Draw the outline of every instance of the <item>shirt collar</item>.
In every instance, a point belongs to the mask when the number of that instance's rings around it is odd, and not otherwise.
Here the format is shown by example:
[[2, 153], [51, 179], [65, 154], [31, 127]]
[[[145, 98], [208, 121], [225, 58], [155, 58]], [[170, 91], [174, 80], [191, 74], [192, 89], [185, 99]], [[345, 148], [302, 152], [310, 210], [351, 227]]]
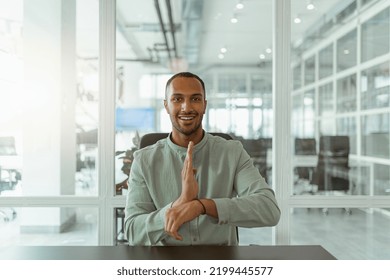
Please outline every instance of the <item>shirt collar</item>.
[[[168, 134], [167, 140], [168, 146], [173, 150], [180, 154], [187, 153], [187, 149], [186, 147], [182, 147], [176, 144], [171, 140], [171, 136], [172, 132]], [[207, 142], [209, 137], [209, 134], [204, 131], [204, 135], [202, 139], [199, 143], [194, 146], [194, 154], [203, 148]]]

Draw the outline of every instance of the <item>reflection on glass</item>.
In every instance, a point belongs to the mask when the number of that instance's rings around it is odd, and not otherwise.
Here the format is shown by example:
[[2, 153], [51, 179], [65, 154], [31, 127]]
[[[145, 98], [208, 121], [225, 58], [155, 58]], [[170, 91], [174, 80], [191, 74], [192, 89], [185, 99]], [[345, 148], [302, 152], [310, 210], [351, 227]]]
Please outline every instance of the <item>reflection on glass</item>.
[[384, 108], [390, 106], [390, 62], [386, 62], [379, 65], [370, 68], [362, 72], [361, 77], [361, 105], [362, 109]]
[[318, 105], [319, 111], [319, 115], [322, 116], [329, 116], [333, 114], [334, 112], [334, 106], [333, 87], [333, 83], [329, 83], [319, 87]]
[[378, 164], [374, 164], [373, 168], [374, 168], [373, 174], [374, 184], [373, 188], [374, 188], [373, 194], [376, 195], [390, 195], [390, 167], [387, 165]]
[[9, 208], [5, 207], [0, 209], [0, 247], [5, 245], [10, 246], [94, 246], [98, 245], [98, 234], [97, 225], [98, 221], [97, 217], [98, 213], [98, 209], [94, 208], [44, 208], [37, 207], [31, 208]]
[[337, 41], [337, 70], [340, 71], [344, 70], [356, 65], [357, 60], [357, 56], [356, 52], [357, 48], [357, 32], [355, 28], [353, 31], [351, 31], [338, 40]]
[[315, 93], [314, 88], [313, 90], [307, 91], [304, 93], [303, 102], [303, 116], [304, 120], [303, 131], [303, 137], [314, 137], [314, 133], [315, 129], [314, 125], [315, 125], [314, 119], [315, 109]]
[[301, 66], [299, 63], [297, 66], [293, 68], [293, 89], [299, 89], [302, 85], [302, 77]]
[[337, 135], [347, 135], [349, 136], [350, 148], [350, 153], [352, 154], [356, 154], [357, 152], [357, 146], [356, 148], [357, 142], [357, 131], [356, 118], [354, 117], [347, 117], [343, 118], [338, 118], [336, 121], [336, 131]]
[[357, 107], [356, 86], [356, 75], [355, 74], [348, 76], [348, 77], [337, 80], [336, 106], [337, 112], [341, 113], [346, 112], [350, 112], [355, 111]]
[[377, 114], [365, 116], [362, 117], [362, 133], [361, 146], [362, 154], [368, 156], [381, 158], [390, 159], [390, 153], [389, 149], [390, 145], [389, 137], [390, 129], [390, 113], [385, 113], [383, 114]]
[[390, 259], [390, 250], [384, 250], [390, 243], [390, 236], [388, 233], [390, 229], [389, 209], [345, 208], [330, 208], [326, 209], [316, 208], [309, 209], [301, 208], [294, 208], [291, 214], [291, 245], [307, 245], [318, 244], [322, 246], [338, 259], [345, 260], [386, 260]]
[[303, 94], [299, 93], [292, 96], [292, 131], [293, 135], [299, 137], [303, 136], [302, 122], [303, 116]]
[[304, 71], [304, 75], [305, 85], [307, 85], [313, 83], [315, 80], [315, 56], [313, 56], [305, 60], [304, 67], [305, 65]]
[[385, 9], [362, 24], [361, 31], [361, 54], [362, 62], [366, 61], [385, 54], [389, 53], [390, 47], [390, 7]]
[[333, 59], [333, 44], [330, 44], [330, 45], [326, 47], [319, 52], [319, 79], [321, 79], [329, 76], [333, 74], [333, 64], [334, 66]]
[[230, 93], [234, 95], [235, 94], [240, 93], [242, 94], [247, 93], [246, 84], [246, 79], [245, 75], [241, 74], [226, 74], [222, 75], [219, 75], [218, 86], [218, 93]]

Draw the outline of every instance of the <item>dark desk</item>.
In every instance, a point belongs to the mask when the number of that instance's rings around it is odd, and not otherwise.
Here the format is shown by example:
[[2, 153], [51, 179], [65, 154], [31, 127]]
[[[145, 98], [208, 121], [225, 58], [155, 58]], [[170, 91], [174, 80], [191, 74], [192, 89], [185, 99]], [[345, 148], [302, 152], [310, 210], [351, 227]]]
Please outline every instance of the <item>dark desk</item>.
[[322, 247], [315, 245], [309, 246], [194, 246], [172, 247], [141, 247], [119, 246], [78, 246], [80, 247], [66, 246], [63, 247], [53, 246], [0, 247], [0, 260], [206, 260], [308, 260], [333, 260], [336, 258]]

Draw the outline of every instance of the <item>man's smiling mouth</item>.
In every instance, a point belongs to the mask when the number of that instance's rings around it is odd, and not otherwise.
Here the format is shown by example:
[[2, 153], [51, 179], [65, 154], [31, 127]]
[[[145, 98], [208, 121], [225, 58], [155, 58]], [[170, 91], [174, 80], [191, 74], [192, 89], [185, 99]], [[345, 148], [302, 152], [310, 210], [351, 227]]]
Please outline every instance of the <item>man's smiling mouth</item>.
[[192, 120], [196, 117], [194, 116], [179, 116], [179, 119], [181, 120], [190, 121], [188, 120]]

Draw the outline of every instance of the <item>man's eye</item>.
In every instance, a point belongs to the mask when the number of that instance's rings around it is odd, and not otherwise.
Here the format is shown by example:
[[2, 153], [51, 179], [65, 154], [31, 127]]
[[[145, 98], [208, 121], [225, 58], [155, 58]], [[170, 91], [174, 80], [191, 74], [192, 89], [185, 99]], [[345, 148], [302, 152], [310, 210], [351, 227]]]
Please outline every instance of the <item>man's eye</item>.
[[173, 100], [171, 101], [176, 102], [180, 102], [181, 98], [179, 97], [175, 97], [171, 99]]
[[198, 102], [202, 100], [201, 99], [200, 97], [194, 97], [193, 100], [194, 101]]

